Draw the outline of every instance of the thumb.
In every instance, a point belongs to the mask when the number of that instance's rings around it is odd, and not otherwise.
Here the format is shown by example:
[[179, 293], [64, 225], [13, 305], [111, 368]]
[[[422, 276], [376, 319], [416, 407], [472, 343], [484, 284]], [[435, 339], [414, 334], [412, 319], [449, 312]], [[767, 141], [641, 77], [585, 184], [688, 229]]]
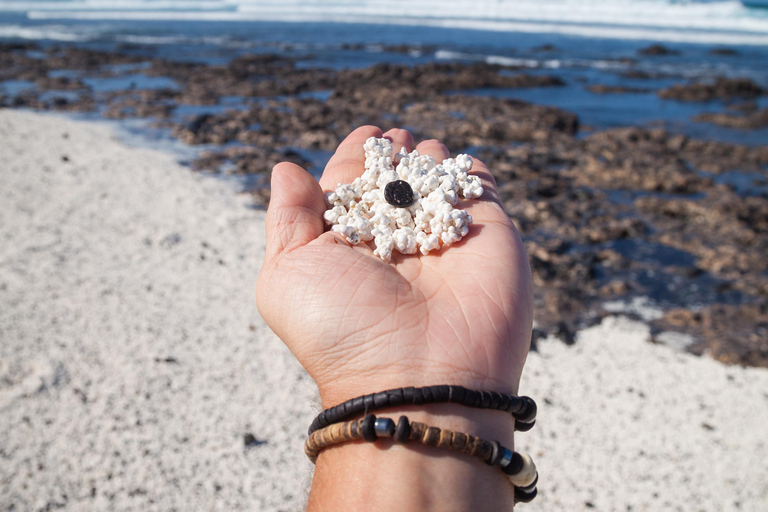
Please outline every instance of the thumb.
[[295, 164], [284, 162], [274, 166], [271, 182], [271, 198], [266, 217], [266, 259], [270, 260], [285, 252], [307, 244], [322, 234], [324, 230], [323, 214], [326, 208], [323, 192], [317, 181], [307, 172]]

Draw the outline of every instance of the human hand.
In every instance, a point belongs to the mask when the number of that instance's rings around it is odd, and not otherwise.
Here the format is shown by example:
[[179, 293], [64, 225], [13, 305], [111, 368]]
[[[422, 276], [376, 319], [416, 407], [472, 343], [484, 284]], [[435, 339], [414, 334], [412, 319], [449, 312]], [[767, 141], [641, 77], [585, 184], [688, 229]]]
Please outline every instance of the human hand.
[[[327, 166], [319, 183], [301, 168], [288, 162], [277, 165], [272, 174], [272, 196], [266, 219], [267, 242], [265, 261], [258, 278], [257, 301], [262, 317], [291, 350], [318, 385], [324, 408], [356, 396], [391, 388], [438, 384], [455, 384], [477, 389], [516, 392], [529, 346], [532, 322], [532, 289], [530, 269], [521, 240], [500, 203], [494, 179], [484, 164], [475, 158], [471, 174], [481, 177], [485, 192], [479, 200], [462, 200], [458, 207], [467, 210], [474, 220], [468, 235], [458, 243], [426, 256], [394, 254], [391, 264], [377, 258], [368, 244], [351, 245], [339, 234], [325, 230], [323, 214], [327, 207], [323, 191], [335, 189], [339, 182], [349, 183], [364, 172], [364, 142], [370, 137], [382, 137], [380, 129], [369, 126], [358, 128], [343, 141]], [[450, 155], [444, 145], [433, 140], [420, 143], [416, 149], [440, 162]], [[413, 149], [413, 137], [405, 130], [394, 129], [386, 133], [396, 151], [404, 145], [409, 152]]]

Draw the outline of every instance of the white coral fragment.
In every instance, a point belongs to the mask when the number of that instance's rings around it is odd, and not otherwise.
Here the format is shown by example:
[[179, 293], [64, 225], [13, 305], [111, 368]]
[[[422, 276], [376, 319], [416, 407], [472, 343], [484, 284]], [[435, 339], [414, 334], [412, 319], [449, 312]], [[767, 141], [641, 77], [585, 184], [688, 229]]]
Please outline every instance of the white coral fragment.
[[[403, 254], [428, 253], [459, 241], [468, 233], [473, 218], [464, 210], [454, 208], [460, 198], [473, 199], [481, 197], [483, 190], [480, 178], [469, 174], [473, 163], [470, 156], [462, 154], [438, 164], [428, 155], [422, 155], [415, 150], [408, 154], [404, 147], [396, 155], [389, 139], [371, 137], [365, 143], [365, 172], [350, 184], [339, 184], [335, 190], [326, 194], [327, 210], [323, 216], [332, 230], [341, 233], [352, 245], [373, 240], [375, 247], [374, 254], [386, 262], [390, 261], [394, 250]], [[413, 203], [388, 203], [385, 192], [387, 185], [398, 180], [406, 181], [413, 191]], [[398, 204], [405, 207], [392, 206]]]

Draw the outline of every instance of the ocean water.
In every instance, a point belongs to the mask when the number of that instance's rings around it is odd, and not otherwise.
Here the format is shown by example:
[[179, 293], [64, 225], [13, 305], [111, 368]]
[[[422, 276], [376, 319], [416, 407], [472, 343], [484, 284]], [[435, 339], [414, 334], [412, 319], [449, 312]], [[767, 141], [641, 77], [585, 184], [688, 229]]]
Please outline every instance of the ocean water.
[[[105, 50], [117, 49], [177, 60], [189, 60], [220, 64], [244, 53], [279, 52], [298, 59], [298, 65], [310, 67], [363, 67], [382, 62], [416, 64], [432, 61], [486, 62], [561, 77], [568, 85], [563, 88], [520, 90], [469, 91], [558, 106], [577, 113], [585, 126], [598, 129], [630, 125], [660, 124], [699, 137], [756, 144], [768, 141], [768, 130], [739, 131], [689, 121], [698, 113], [723, 110], [724, 103], [688, 104], [660, 100], [653, 91], [676, 83], [720, 77], [746, 77], [768, 87], [768, 9], [747, 8], [739, 1], [603, 0], [391, 0], [387, 2], [364, 0], [0, 0], [0, 41], [37, 41], [43, 44], [71, 44]], [[648, 89], [646, 93], [597, 95], [585, 89], [590, 85], [610, 85]], [[637, 51], [651, 44], [663, 44], [676, 52], [665, 56], [644, 56]], [[138, 73], [122, 81], [151, 89]], [[0, 92], [11, 93], [25, 84], [0, 83]], [[391, 51], [388, 45], [410, 45], [406, 51]], [[121, 88], [119, 79], [99, 86]], [[646, 74], [650, 79], [638, 80], [626, 74]], [[728, 55], [711, 53], [725, 48], [732, 52]], [[758, 106], [768, 106], [768, 97], [761, 98]]]

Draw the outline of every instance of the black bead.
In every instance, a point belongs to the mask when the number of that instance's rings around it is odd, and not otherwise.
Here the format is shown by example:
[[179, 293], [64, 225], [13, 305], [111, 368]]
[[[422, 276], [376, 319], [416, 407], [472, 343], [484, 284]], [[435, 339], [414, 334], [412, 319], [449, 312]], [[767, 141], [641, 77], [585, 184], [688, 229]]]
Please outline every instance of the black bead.
[[517, 414], [525, 408], [525, 402], [519, 397], [514, 395], [510, 395], [510, 403], [506, 410], [514, 415]]
[[491, 392], [491, 399], [490, 408], [495, 410], [498, 409], [502, 401], [502, 396], [500, 393], [496, 392]]
[[465, 394], [462, 404], [469, 407], [474, 407], [475, 400], [478, 393], [478, 392], [474, 390], [467, 389], [465, 390]]
[[405, 443], [409, 441], [410, 434], [411, 430], [409, 421], [406, 416], [401, 416], [396, 426], [394, 436], [394, 441], [398, 443]]
[[449, 386], [449, 401], [452, 403], [459, 403], [459, 404], [463, 403], [466, 391], [465, 387], [459, 386]]
[[449, 386], [445, 385], [438, 385], [432, 387], [432, 393], [435, 403], [443, 403], [449, 401]]
[[515, 475], [519, 473], [523, 469], [524, 465], [524, 461], [521, 455], [517, 452], [513, 452], [511, 460], [509, 464], [505, 467], [501, 468], [504, 473], [508, 475]]
[[508, 394], [503, 394], [502, 392], [501, 397], [501, 401], [498, 407], [499, 410], [506, 411], [508, 410], [510, 403], [510, 398]]
[[415, 387], [407, 387], [403, 388], [403, 403], [407, 405], [409, 405], [413, 403], [414, 391]]
[[515, 419], [519, 421], [525, 422], [529, 422], [533, 421], [536, 417], [537, 411], [537, 407], [535, 402], [530, 397], [524, 396], [520, 398], [525, 402], [525, 408], [518, 413], [514, 414]]
[[378, 437], [375, 431], [375, 425], [376, 417], [372, 414], [364, 417], [361, 427], [362, 435], [364, 440], [368, 442], [372, 442], [376, 441]]
[[491, 393], [486, 391], [481, 391], [481, 408], [486, 409], [490, 407], [491, 403]]
[[364, 413], [365, 411], [364, 397], [358, 397], [352, 400], [352, 405], [350, 409], [350, 416], [354, 416], [359, 415]]
[[430, 387], [425, 387], [421, 389], [421, 390], [423, 398], [423, 403], [425, 404], [429, 404], [433, 403], [434, 399], [433, 401], [432, 388]]
[[411, 206], [415, 201], [414, 193], [409, 183], [403, 180], [395, 180], [386, 185], [384, 193], [385, 199], [389, 204], [396, 207], [405, 208]]
[[335, 407], [331, 407], [333, 408], [326, 409], [324, 415], [326, 424], [329, 425], [337, 422], [337, 420], [335, 416]]
[[374, 396], [375, 395], [371, 394], [363, 397], [364, 405], [364, 412], [366, 413], [375, 410]]
[[403, 394], [403, 387], [398, 389], [390, 390], [386, 392], [388, 396], [388, 402], [390, 407], [394, 407], [402, 405], [404, 403]]
[[423, 397], [421, 388], [414, 388], [413, 395], [412, 404], [415, 405], [423, 405], [424, 403], [424, 397]]
[[373, 398], [376, 409], [380, 409], [385, 408], [389, 406], [389, 398], [387, 392], [381, 392], [374, 394]]
[[528, 423], [521, 422], [516, 420], [515, 425], [515, 430], [521, 432], [526, 432], [532, 429], [535, 425], [535, 421]]
[[537, 490], [535, 487], [531, 492], [527, 492], [520, 490], [522, 489], [515, 488], [514, 494], [515, 498], [515, 503], [528, 503], [532, 501], [537, 495]]
[[493, 466], [499, 463], [503, 455], [503, 451], [501, 446], [498, 441], [491, 442], [493, 449], [491, 457], [485, 461], [488, 466]]

